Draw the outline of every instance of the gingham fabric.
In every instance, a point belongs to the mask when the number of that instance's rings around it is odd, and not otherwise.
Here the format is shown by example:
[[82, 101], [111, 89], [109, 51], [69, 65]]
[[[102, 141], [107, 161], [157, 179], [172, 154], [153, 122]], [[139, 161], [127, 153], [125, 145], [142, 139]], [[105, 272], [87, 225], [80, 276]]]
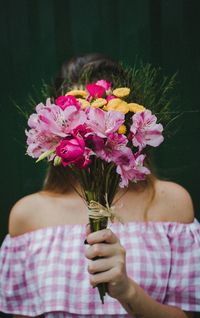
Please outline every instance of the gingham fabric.
[[[87, 246], [83, 244], [85, 237], [85, 225], [58, 225], [29, 232], [13, 238], [8, 234], [3, 242], [0, 252], [0, 311], [7, 313], [35, 316], [43, 314], [45, 318], [63, 318], [70, 317], [77, 318], [96, 317], [114, 317], [118, 318], [129, 317], [127, 313], [118, 301], [108, 296], [105, 297], [105, 305], [101, 304], [97, 288], [93, 289], [89, 283], [89, 275], [87, 271], [87, 260], [84, 256], [84, 251]], [[172, 222], [129, 222], [124, 225], [117, 223], [111, 224], [110, 228], [119, 238], [127, 253], [127, 273], [134, 280], [152, 297], [159, 302], [170, 305], [179, 307], [187, 311], [200, 311], [200, 225], [196, 219], [193, 223], [187, 224]]]

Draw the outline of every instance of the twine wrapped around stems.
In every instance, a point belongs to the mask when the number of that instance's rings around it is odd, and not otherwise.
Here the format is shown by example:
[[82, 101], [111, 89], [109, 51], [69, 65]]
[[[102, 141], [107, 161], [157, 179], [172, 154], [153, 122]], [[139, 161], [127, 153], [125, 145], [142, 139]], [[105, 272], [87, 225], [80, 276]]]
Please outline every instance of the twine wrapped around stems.
[[113, 223], [115, 218], [121, 223], [124, 223], [122, 218], [116, 213], [116, 207], [114, 206], [109, 206], [107, 202], [106, 205], [107, 206], [104, 206], [98, 202], [93, 200], [91, 200], [88, 205], [88, 214], [89, 218], [95, 219], [97, 220], [101, 218], [106, 217], [110, 219]]

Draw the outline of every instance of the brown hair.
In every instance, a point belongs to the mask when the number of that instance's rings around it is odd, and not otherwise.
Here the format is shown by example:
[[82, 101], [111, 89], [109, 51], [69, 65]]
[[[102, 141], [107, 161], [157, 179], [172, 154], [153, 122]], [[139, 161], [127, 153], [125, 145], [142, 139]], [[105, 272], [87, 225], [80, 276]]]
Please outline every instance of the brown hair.
[[[85, 81], [94, 82], [102, 78], [108, 81], [112, 81], [113, 76], [122, 78], [126, 76], [122, 66], [116, 61], [102, 54], [94, 53], [72, 58], [69, 62], [65, 62], [62, 66], [60, 71], [57, 76], [55, 80], [56, 96], [58, 96], [62, 90], [63, 86], [63, 82], [67, 87], [72, 87], [76, 85], [86, 84]], [[48, 168], [47, 174], [43, 186], [43, 190], [50, 191], [56, 193], [66, 193], [71, 190], [74, 184], [75, 180], [72, 180], [72, 178], [68, 168], [65, 168], [61, 166], [53, 166], [51, 163]], [[132, 186], [136, 189], [134, 190], [140, 191], [147, 188], [151, 191], [150, 200], [147, 205], [148, 208], [153, 199], [155, 195], [155, 189], [154, 185], [155, 177], [153, 173], [144, 181]], [[149, 159], [146, 165], [150, 167]], [[84, 78], [84, 74], [87, 74], [88, 78]], [[146, 214], [147, 210], [146, 208], [145, 216]]]
[[[80, 84], [85, 84], [86, 81], [94, 82], [102, 78], [108, 81], [112, 80], [113, 76], [119, 77], [125, 77], [124, 71], [120, 63], [102, 54], [98, 53], [87, 54], [82, 56], [74, 57], [68, 61], [63, 63], [59, 72], [56, 77], [55, 82], [55, 86], [57, 94], [59, 94], [62, 88], [63, 82], [67, 87], [72, 86]], [[83, 76], [87, 73], [87, 77]]]

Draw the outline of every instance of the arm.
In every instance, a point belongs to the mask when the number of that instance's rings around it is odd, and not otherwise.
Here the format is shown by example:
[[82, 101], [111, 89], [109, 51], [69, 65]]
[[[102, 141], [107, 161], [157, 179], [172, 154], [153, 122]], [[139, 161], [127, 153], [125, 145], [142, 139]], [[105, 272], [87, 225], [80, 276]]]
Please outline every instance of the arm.
[[185, 312], [178, 308], [162, 304], [159, 303], [150, 297], [142, 288], [137, 285], [132, 281], [130, 283], [130, 289], [129, 291], [121, 301], [119, 300], [121, 304], [130, 315], [134, 315], [138, 318], [153, 318], [151, 317], [158, 318], [192, 318], [194, 317], [193, 313], [189, 312]]
[[[176, 307], [165, 305], [156, 301], [151, 297], [137, 284], [127, 276], [125, 260], [125, 251], [115, 234], [109, 229], [105, 229], [97, 232], [91, 233], [87, 236], [87, 242], [92, 245], [86, 250], [86, 256], [89, 260], [88, 271], [90, 274], [90, 282], [93, 287], [100, 283], [106, 282], [108, 286], [108, 294], [112, 297], [117, 299], [129, 314], [134, 317], [141, 318], [193, 318], [193, 313], [187, 313]], [[93, 260], [92, 259], [97, 256], [101, 256], [101, 259]]]

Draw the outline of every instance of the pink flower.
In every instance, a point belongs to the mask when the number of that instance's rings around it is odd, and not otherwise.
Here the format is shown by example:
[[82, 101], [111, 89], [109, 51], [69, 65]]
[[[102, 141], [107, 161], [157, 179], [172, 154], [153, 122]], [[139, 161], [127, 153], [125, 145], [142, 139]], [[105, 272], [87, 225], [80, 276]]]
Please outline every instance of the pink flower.
[[37, 158], [44, 152], [50, 150], [54, 150], [61, 140], [61, 138], [64, 138], [72, 134], [75, 129], [86, 122], [87, 117], [84, 111], [80, 109], [79, 110], [74, 106], [67, 106], [64, 110], [56, 104], [51, 104], [50, 99], [47, 99], [46, 105], [41, 103], [36, 106], [36, 112], [29, 117], [28, 124], [31, 129], [28, 131], [26, 131], [28, 148], [27, 147], [27, 152], [31, 157]]
[[62, 108], [62, 110], [66, 110], [64, 109], [69, 106], [74, 106], [78, 109], [80, 109], [80, 105], [74, 96], [70, 95], [66, 95], [68, 96], [60, 96], [56, 99], [55, 104]]
[[97, 136], [94, 136], [93, 141], [95, 146], [95, 150], [94, 150], [96, 155], [103, 160], [108, 161], [106, 162], [111, 162], [111, 161], [115, 162], [115, 158], [119, 156], [122, 152], [128, 141], [128, 140], [124, 135], [116, 133], [110, 133], [105, 141], [101, 138]]
[[121, 180], [119, 184], [119, 186], [123, 188], [123, 187], [128, 186], [129, 181], [133, 179], [134, 177], [133, 169], [135, 161], [134, 155], [133, 154], [130, 148], [126, 147], [122, 153], [115, 159], [115, 164], [116, 162], [117, 166], [116, 172], [121, 176]]
[[92, 153], [90, 149], [89, 148], [85, 148], [84, 156], [77, 161], [76, 165], [79, 169], [83, 169], [87, 167], [91, 162], [90, 156]]
[[123, 188], [123, 187], [128, 186], [129, 181], [134, 182], [145, 179], [146, 175], [150, 173], [149, 169], [143, 166], [143, 162], [145, 157], [144, 155], [136, 155], [135, 157], [130, 148], [126, 147], [125, 147], [123, 151], [118, 157], [115, 161], [117, 165], [117, 167], [116, 172], [121, 176], [121, 180], [119, 184], [119, 186]]
[[81, 109], [79, 109], [75, 106], [67, 106], [64, 110], [57, 105], [53, 104], [47, 105], [39, 104], [36, 108], [37, 114], [32, 114], [29, 119], [28, 123], [31, 128], [35, 128], [41, 132], [47, 132], [61, 137], [65, 137], [70, 134], [71, 134], [76, 127], [85, 123], [87, 118], [85, 112]]
[[155, 147], [159, 145], [164, 139], [162, 135], [163, 127], [161, 124], [156, 123], [157, 119], [155, 115], [152, 115], [151, 111], [147, 110], [146, 111], [137, 113], [132, 116], [132, 124], [130, 128], [130, 130], [132, 134], [132, 142], [135, 147], [139, 147], [139, 151], [140, 151], [148, 145]]
[[134, 179], [133, 181], [137, 182], [135, 181], [145, 180], [146, 176], [146, 175], [150, 174], [150, 170], [143, 165], [144, 163], [145, 155], [141, 154], [137, 154], [137, 156], [135, 153], [134, 173]]
[[90, 97], [97, 98], [101, 98], [102, 96], [105, 92], [105, 88], [99, 85], [97, 85], [93, 83], [86, 85], [86, 88], [89, 93], [89, 99]]
[[92, 130], [88, 128], [86, 124], [82, 124], [84, 125], [80, 125], [73, 130], [73, 134], [76, 135], [78, 134], [80, 136], [86, 141], [86, 140], [90, 140], [91, 138], [91, 134], [90, 136], [91, 131]]
[[60, 142], [61, 138], [57, 136], [47, 133], [49, 132], [44, 132], [38, 131], [35, 129], [30, 129], [29, 131], [25, 131], [25, 132], [27, 136], [27, 146], [28, 144], [27, 153], [28, 155], [34, 158], [38, 158], [40, 155], [46, 151], [51, 150], [55, 150], [58, 143]]
[[110, 89], [112, 85], [112, 82], [106, 82], [108, 81], [101, 79], [103, 80], [98, 80], [95, 84], [103, 87], [106, 91]]
[[106, 96], [107, 103], [111, 100], [117, 98], [113, 95], [110, 95]]
[[97, 136], [105, 138], [110, 133], [116, 132], [120, 126], [121, 126], [124, 121], [124, 116], [125, 115], [120, 112], [110, 111], [106, 112], [99, 108], [92, 108], [92, 107], [88, 110], [87, 114], [88, 118], [87, 123], [87, 125]]
[[73, 164], [80, 168], [85, 168], [90, 162], [90, 161], [89, 157], [91, 152], [90, 149], [86, 149], [85, 147], [85, 143], [83, 138], [76, 135], [77, 136], [70, 137], [72, 138], [69, 137], [61, 141], [60, 143], [56, 148], [56, 153], [62, 160], [62, 162], [63, 166], [67, 166], [71, 164]]
[[34, 129], [35, 128], [36, 128], [39, 123], [38, 115], [36, 113], [32, 113], [34, 114], [31, 114], [28, 120], [28, 125], [29, 127]]

